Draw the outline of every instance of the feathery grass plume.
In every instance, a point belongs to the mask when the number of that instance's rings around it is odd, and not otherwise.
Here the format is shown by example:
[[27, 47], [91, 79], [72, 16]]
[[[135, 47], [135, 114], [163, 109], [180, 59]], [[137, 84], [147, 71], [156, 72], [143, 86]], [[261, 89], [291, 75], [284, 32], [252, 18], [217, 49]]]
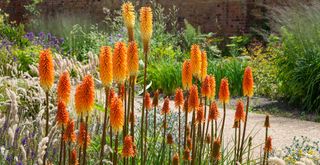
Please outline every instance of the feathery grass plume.
[[211, 91], [210, 76], [206, 76], [202, 81], [203, 81], [202, 84], [201, 89], [201, 93], [203, 97], [210, 97], [212, 93]]
[[180, 165], [179, 154], [177, 153], [175, 153], [173, 157], [172, 164], [175, 165]]
[[190, 88], [189, 92], [188, 105], [188, 106], [190, 109], [195, 110], [198, 108], [199, 104], [198, 91], [198, 87], [195, 85], [194, 85]]
[[39, 64], [38, 71], [39, 69], [39, 74], [40, 84], [44, 91], [48, 92], [50, 90], [54, 83], [54, 64], [52, 56], [52, 53], [50, 49], [45, 49], [40, 52]]
[[205, 122], [204, 109], [203, 104], [200, 104], [198, 109], [197, 112], [196, 119], [196, 123], [199, 124]]
[[190, 150], [191, 149], [187, 148], [184, 150], [183, 159], [187, 161], [191, 161]]
[[150, 95], [147, 91], [144, 98], [144, 102], [146, 110], [151, 110], [152, 108], [152, 102], [150, 96]]
[[156, 90], [154, 93], [153, 99], [152, 103], [153, 107], [157, 107], [159, 103], [159, 90]]
[[244, 109], [244, 105], [242, 101], [243, 100], [238, 100], [236, 104], [235, 120], [237, 121], [241, 121], [244, 122], [245, 120], [246, 113], [245, 113]]
[[77, 154], [76, 149], [73, 149], [70, 156], [69, 155], [70, 160], [70, 164], [73, 165], [79, 165], [77, 157]]
[[[87, 139], [87, 143], [86, 141], [87, 147], [90, 143], [90, 135], [88, 134], [87, 133], [86, 127], [84, 122], [81, 122], [80, 125], [79, 131], [78, 133], [77, 142], [80, 147], [84, 147], [85, 143], [85, 139]], [[86, 136], [87, 134], [87, 138]]]
[[[141, 7], [140, 12], [140, 27], [141, 37], [144, 47], [145, 50], [147, 48], [149, 43], [152, 36], [152, 32], [153, 32], [152, 28], [153, 24], [153, 18], [152, 9], [149, 7]], [[145, 51], [146, 53], [146, 50]]]
[[189, 135], [187, 138], [187, 146], [191, 151], [193, 147], [192, 143], [192, 139]]
[[200, 46], [196, 44], [193, 44], [191, 47], [190, 56], [191, 64], [191, 68], [193, 76], [194, 76], [199, 79], [201, 79], [201, 53]]
[[111, 109], [111, 107], [113, 100], [116, 96], [116, 94], [113, 88], [112, 87], [109, 91], [108, 100], [108, 108]]
[[121, 83], [121, 84], [126, 80], [128, 71], [127, 64], [127, 48], [125, 43], [121, 42], [116, 42], [115, 45], [113, 55], [113, 63], [112, 61], [113, 67], [113, 78], [116, 83]]
[[86, 75], [83, 79], [82, 83], [80, 84], [76, 87], [75, 98], [75, 104], [76, 112], [79, 116], [82, 112], [83, 113], [86, 115], [93, 110], [94, 104], [95, 91], [94, 90], [94, 84], [93, 77], [90, 75]]
[[127, 27], [129, 36], [128, 35], [129, 41], [131, 41], [133, 40], [133, 33], [135, 21], [135, 16], [134, 7], [131, 2], [127, 2], [122, 5], [122, 15], [124, 22], [125, 26]]
[[270, 153], [272, 150], [272, 138], [269, 136], [267, 139], [267, 140], [264, 147], [264, 151], [268, 153]]
[[215, 101], [214, 100], [211, 104], [209, 111], [209, 121], [216, 120], [218, 120], [219, 115], [220, 116], [217, 105]]
[[249, 66], [247, 67], [246, 67], [243, 78], [243, 95], [245, 96], [252, 97], [254, 92], [253, 87], [254, 89], [253, 85], [254, 87], [254, 82], [251, 68]]
[[174, 143], [172, 134], [168, 133], [170, 134], [167, 134], [167, 144], [172, 145]]
[[206, 77], [207, 75], [207, 68], [208, 64], [207, 59], [207, 55], [206, 51], [201, 51], [201, 79], [203, 82]]
[[102, 46], [100, 49], [99, 64], [100, 74], [100, 78], [102, 82], [102, 84], [106, 87], [108, 87], [112, 85], [113, 75], [112, 50], [113, 49], [109, 46]]
[[121, 98], [115, 97], [112, 103], [112, 105], [110, 111], [110, 124], [112, 128], [115, 132], [118, 132], [122, 130], [124, 123], [124, 111], [122, 102]]
[[76, 138], [75, 129], [74, 130], [75, 125], [74, 121], [72, 119], [70, 120], [69, 120], [68, 124], [67, 124], [65, 133], [63, 138], [65, 142], [75, 142]]
[[184, 99], [183, 92], [181, 88], [177, 88], [179, 89], [176, 89], [175, 98], [174, 99], [176, 108], [177, 107], [182, 107], [184, 103]]
[[134, 147], [132, 136], [128, 135], [126, 135], [124, 139], [123, 147], [122, 152], [122, 156], [127, 158], [130, 157], [134, 157], [135, 153], [134, 149], [133, 145]]
[[168, 97], [166, 97], [164, 101], [163, 106], [161, 112], [161, 114], [169, 114], [170, 112], [170, 101]]
[[191, 64], [190, 60], [185, 60], [182, 67], [182, 85], [183, 89], [188, 90], [192, 85], [192, 71]]
[[270, 128], [270, 126], [269, 115], [266, 115], [265, 121], [264, 124], [265, 129], [266, 128]]
[[211, 100], [214, 100], [215, 98], [216, 90], [216, 86], [215, 77], [213, 76], [209, 76], [209, 82], [211, 90], [210, 89], [210, 94], [208, 98]]
[[66, 72], [63, 72], [60, 76], [57, 88], [57, 100], [61, 100], [67, 104], [69, 103], [70, 96], [71, 90], [70, 76], [68, 71], [64, 71]]
[[218, 138], [214, 140], [212, 154], [212, 158], [213, 156], [214, 160], [219, 161], [221, 158], [221, 151], [220, 153], [221, 143], [219, 136]]
[[67, 110], [67, 108], [65, 102], [64, 103], [61, 99], [58, 103], [57, 109], [56, 120], [57, 124], [61, 126], [66, 126], [69, 120], [69, 114]]
[[130, 76], [137, 76], [139, 71], [139, 61], [138, 46], [136, 42], [133, 41], [129, 43], [128, 48], [127, 56], [128, 64], [128, 71]]
[[221, 83], [219, 93], [219, 100], [223, 103], [228, 103], [230, 99], [229, 87], [228, 80], [227, 78], [223, 78], [221, 81]]

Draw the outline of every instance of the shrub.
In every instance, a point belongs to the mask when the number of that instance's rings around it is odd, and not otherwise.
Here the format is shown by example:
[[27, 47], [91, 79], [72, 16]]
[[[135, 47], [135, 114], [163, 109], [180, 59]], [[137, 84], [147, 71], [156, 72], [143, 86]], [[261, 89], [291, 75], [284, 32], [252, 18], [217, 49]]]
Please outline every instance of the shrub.
[[273, 17], [277, 23], [281, 26], [280, 33], [282, 37], [282, 48], [283, 54], [279, 55], [277, 59], [277, 64], [279, 67], [279, 77], [281, 86], [280, 90], [289, 101], [291, 103], [302, 105], [303, 110], [310, 112], [320, 112], [320, 68], [320, 47], [318, 43], [320, 42], [319, 32], [320, 20], [320, 3], [311, 2], [312, 5], [301, 5], [299, 2], [286, 8], [277, 9], [276, 16]]

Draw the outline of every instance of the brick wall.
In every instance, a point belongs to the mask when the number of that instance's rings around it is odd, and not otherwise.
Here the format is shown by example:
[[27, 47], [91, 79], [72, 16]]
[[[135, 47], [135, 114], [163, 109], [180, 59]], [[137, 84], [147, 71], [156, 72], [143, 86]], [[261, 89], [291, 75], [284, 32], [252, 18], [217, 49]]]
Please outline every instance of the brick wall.
[[[251, 26], [257, 21], [258, 23], [266, 12], [260, 4], [268, 5], [272, 4], [280, 0], [155, 0], [167, 9], [174, 5], [178, 7], [178, 17], [179, 23], [183, 24], [183, 20], [186, 19], [194, 26], [200, 26], [201, 30], [205, 32], [216, 32], [223, 35], [234, 35], [249, 31]], [[88, 14], [92, 20], [98, 21], [104, 19], [103, 6], [112, 9], [119, 9], [123, 0], [43, 0], [44, 2], [40, 6], [42, 13], [50, 19], [50, 17], [63, 12], [65, 14]], [[0, 8], [2, 8], [10, 14], [10, 19], [19, 22], [25, 22], [29, 19], [22, 16], [26, 12], [23, 7], [23, 6], [31, 0], [12, 0], [8, 5], [3, 2], [0, 2]], [[149, 0], [140, 0], [139, 4], [145, 4]]]

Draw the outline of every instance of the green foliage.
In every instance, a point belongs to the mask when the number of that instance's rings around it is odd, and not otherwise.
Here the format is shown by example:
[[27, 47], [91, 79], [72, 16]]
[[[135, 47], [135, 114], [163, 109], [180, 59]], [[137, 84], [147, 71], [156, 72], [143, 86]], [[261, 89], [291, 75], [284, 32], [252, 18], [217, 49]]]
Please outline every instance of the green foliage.
[[229, 58], [219, 59], [212, 61], [208, 61], [208, 74], [211, 74], [215, 76], [216, 82], [216, 97], [218, 93], [220, 85], [221, 79], [225, 77], [228, 78], [230, 93], [233, 96], [242, 96], [242, 82], [244, 70], [247, 65], [247, 60], [244, 58], [237, 58], [231, 57]]
[[169, 60], [165, 61], [158, 61], [148, 66], [148, 77], [147, 77], [149, 82], [152, 82], [151, 90], [154, 91], [159, 88], [165, 95], [170, 95], [174, 94], [176, 88], [181, 87], [182, 84], [181, 79], [181, 71], [182, 63], [174, 61], [170, 61]]
[[228, 43], [227, 45], [229, 51], [229, 54], [234, 57], [237, 57], [241, 55], [243, 51], [247, 50], [246, 49], [246, 45], [250, 42], [250, 38], [248, 36], [242, 35], [240, 36], [233, 36], [228, 38], [231, 40], [229, 45]]
[[21, 71], [26, 72], [30, 70], [30, 68], [29, 66], [37, 62], [38, 60], [39, 55], [40, 51], [43, 48], [40, 46], [28, 46], [28, 47], [21, 49], [14, 49], [13, 48], [12, 53], [15, 58], [17, 58], [18, 68]]
[[320, 112], [320, 68], [320, 45], [319, 47], [320, 39], [319, 31], [320, 23], [320, 4], [316, 3], [312, 5], [304, 6], [306, 5], [299, 5], [292, 6], [279, 10], [275, 18], [278, 24], [282, 26], [280, 30], [282, 38], [282, 54], [277, 57], [277, 64], [279, 68], [279, 76], [281, 88], [280, 90], [289, 101], [291, 103], [302, 105], [303, 110], [310, 112]]

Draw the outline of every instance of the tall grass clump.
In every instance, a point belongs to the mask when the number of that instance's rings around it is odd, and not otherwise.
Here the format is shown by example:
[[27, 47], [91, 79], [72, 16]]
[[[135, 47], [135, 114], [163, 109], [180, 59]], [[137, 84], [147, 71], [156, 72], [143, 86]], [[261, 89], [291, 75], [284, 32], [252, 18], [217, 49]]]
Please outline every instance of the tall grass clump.
[[282, 38], [282, 54], [278, 56], [277, 63], [279, 70], [279, 77], [281, 85], [281, 91], [290, 102], [298, 105], [302, 105], [303, 110], [310, 112], [314, 112], [319, 113], [320, 111], [320, 66], [320, 45], [319, 47], [320, 37], [319, 29], [320, 25], [320, 3], [312, 0], [309, 4], [295, 3], [291, 3], [288, 7], [275, 9], [272, 18], [279, 27], [279, 31]]

